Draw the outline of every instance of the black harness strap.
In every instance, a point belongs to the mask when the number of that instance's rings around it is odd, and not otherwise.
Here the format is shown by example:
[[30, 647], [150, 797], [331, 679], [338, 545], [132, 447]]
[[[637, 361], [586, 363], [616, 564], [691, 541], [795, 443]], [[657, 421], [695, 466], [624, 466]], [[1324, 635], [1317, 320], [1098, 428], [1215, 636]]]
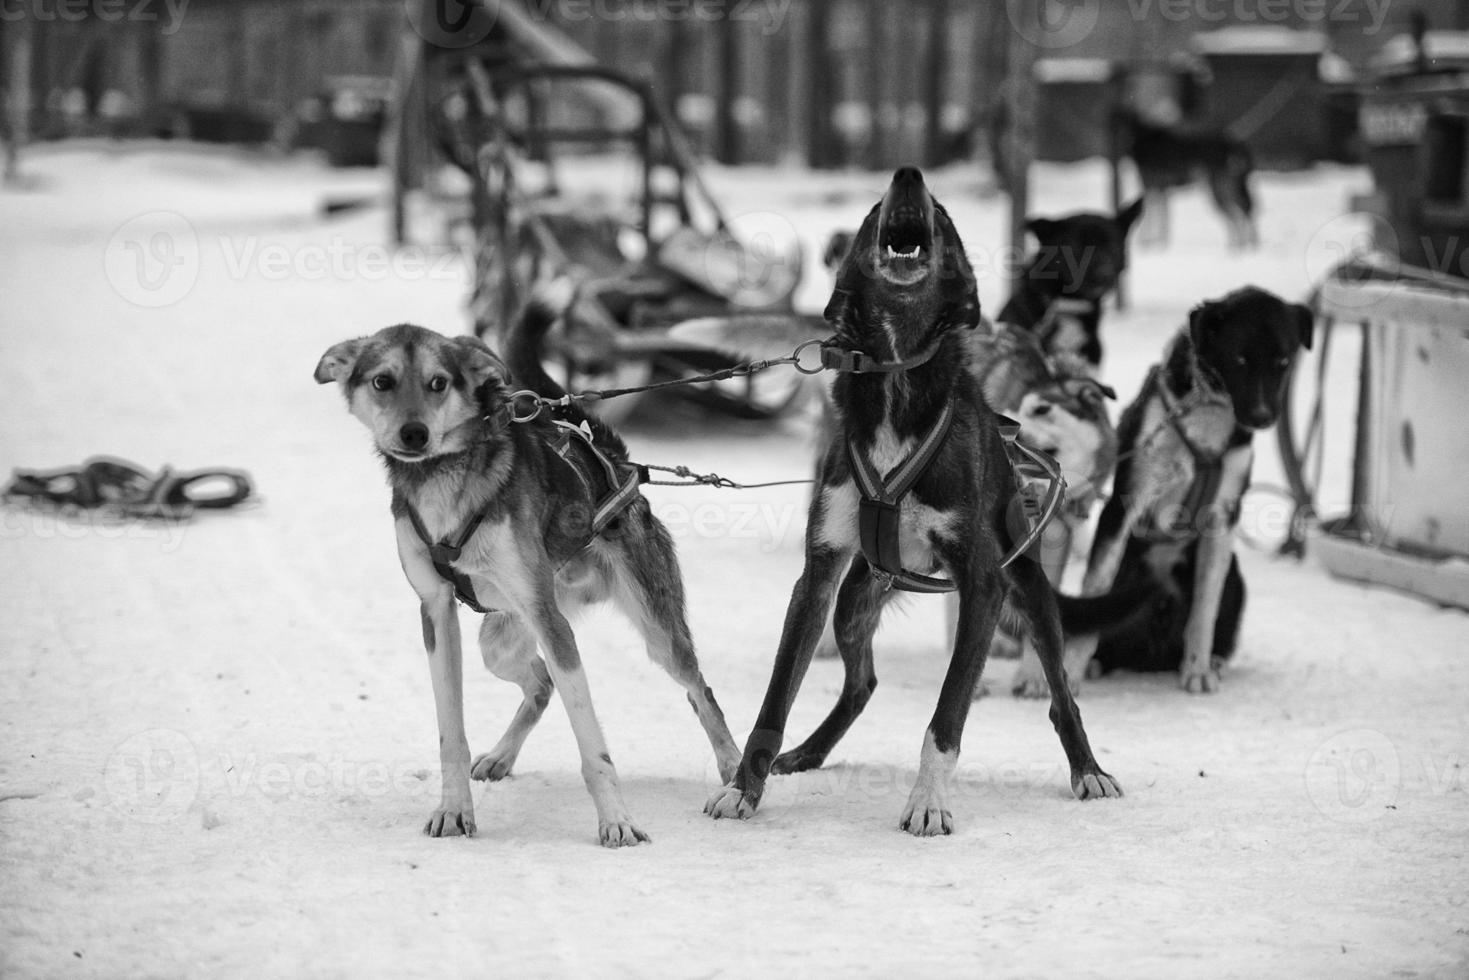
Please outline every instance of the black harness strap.
[[[1180, 507], [1178, 519], [1171, 527], [1159, 527], [1155, 521], [1143, 529], [1142, 536], [1154, 541], [1173, 543], [1191, 540], [1198, 537], [1201, 532], [1199, 516], [1217, 497], [1223, 478], [1223, 461], [1225, 453], [1210, 452], [1197, 444], [1184, 429], [1183, 422], [1188, 413], [1162, 379], [1162, 365], [1154, 365], [1145, 384], [1156, 391], [1165, 409], [1167, 422], [1192, 458], [1194, 466], [1194, 475]], [[1249, 442], [1249, 435], [1236, 427], [1227, 447], [1232, 448]]]
[[490, 611], [479, 603], [469, 576], [455, 569], [452, 563], [460, 557], [463, 548], [477, 530], [489, 511], [489, 504], [470, 517], [451, 541], [434, 543], [420, 517], [411, 504], [407, 504], [406, 509], [415, 532], [427, 547], [435, 569], [441, 578], [453, 585], [457, 599], [478, 614]]
[[878, 474], [870, 459], [849, 438], [847, 448], [861, 498], [859, 505], [859, 537], [862, 553], [873, 569], [889, 578], [890, 586], [906, 591], [926, 593], [952, 592], [956, 586], [952, 581], [905, 570], [902, 566], [899, 539], [902, 501], [933, 460], [952, 426], [954, 411], [953, 401], [945, 402], [938, 419], [908, 457], [884, 478]]

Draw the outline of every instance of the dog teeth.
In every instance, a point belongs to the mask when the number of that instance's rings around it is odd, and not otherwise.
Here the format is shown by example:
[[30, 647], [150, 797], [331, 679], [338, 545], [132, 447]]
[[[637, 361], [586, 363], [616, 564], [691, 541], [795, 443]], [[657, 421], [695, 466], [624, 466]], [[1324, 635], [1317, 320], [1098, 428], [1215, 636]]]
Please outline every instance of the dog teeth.
[[921, 246], [916, 245], [909, 251], [900, 252], [896, 250], [890, 244], [886, 248], [886, 254], [888, 258], [898, 258], [915, 259], [919, 257], [922, 249]]

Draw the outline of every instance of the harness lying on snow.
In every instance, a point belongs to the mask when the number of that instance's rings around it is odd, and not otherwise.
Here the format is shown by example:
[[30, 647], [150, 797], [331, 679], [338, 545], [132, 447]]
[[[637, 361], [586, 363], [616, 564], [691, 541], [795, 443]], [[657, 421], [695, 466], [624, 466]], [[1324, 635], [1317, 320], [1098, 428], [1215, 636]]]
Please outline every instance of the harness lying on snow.
[[[638, 466], [622, 470], [595, 445], [589, 430], [558, 419], [552, 422], [557, 428], [556, 452], [572, 469], [589, 493], [595, 493], [596, 484], [588, 468], [596, 464], [609, 489], [596, 504], [584, 547], [601, 534], [632, 502], [649, 478], [647, 468]], [[470, 577], [454, 568], [453, 564], [486, 517], [493, 503], [492, 499], [467, 519], [456, 534], [442, 541], [434, 542], [412, 504], [407, 505], [407, 512], [416, 534], [427, 547], [435, 569], [441, 578], [454, 586], [457, 599], [477, 614], [493, 611], [479, 602]], [[586, 452], [577, 452], [578, 445]]]
[[[910, 454], [884, 478], [852, 438], [847, 441], [848, 456], [860, 495], [858, 521], [861, 553], [875, 572], [886, 579], [887, 588], [924, 593], [944, 593], [956, 590], [956, 584], [951, 580], [907, 570], [902, 565], [900, 550], [901, 508], [903, 500], [932, 463], [952, 427], [955, 409], [952, 398], [946, 400], [936, 421]], [[1059, 507], [1065, 483], [1055, 460], [1017, 443], [1020, 424], [1005, 416], [997, 416], [1006, 452], [1016, 478], [1016, 495], [1032, 528], [1001, 562], [1002, 569], [1033, 548]], [[857, 351], [842, 351], [844, 358], [826, 354], [839, 348], [823, 347], [823, 362], [835, 370], [856, 373], [890, 373], [918, 366], [933, 358], [938, 342], [904, 361], [878, 362]], [[1022, 471], [1049, 479], [1050, 486], [1043, 503], [1026, 493], [1019, 478]]]
[[1159, 526], [1153, 514], [1135, 530], [1138, 536], [1162, 543], [1178, 543], [1193, 540], [1201, 534], [1199, 516], [1217, 497], [1223, 478], [1223, 459], [1227, 450], [1250, 442], [1250, 434], [1237, 426], [1222, 452], [1212, 452], [1200, 446], [1184, 429], [1183, 422], [1192, 409], [1179, 400], [1162, 380], [1162, 365], [1154, 365], [1144, 384], [1143, 391], [1153, 390], [1162, 402], [1166, 415], [1166, 422], [1191, 456], [1194, 466], [1193, 478], [1179, 508], [1178, 519], [1169, 526]]

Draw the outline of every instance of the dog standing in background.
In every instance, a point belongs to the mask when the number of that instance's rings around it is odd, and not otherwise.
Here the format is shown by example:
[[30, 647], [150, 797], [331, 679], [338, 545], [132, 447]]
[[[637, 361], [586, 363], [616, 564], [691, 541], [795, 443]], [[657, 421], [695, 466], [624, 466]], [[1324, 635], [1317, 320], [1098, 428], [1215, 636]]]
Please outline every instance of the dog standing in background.
[[1235, 249], [1253, 248], [1259, 244], [1255, 215], [1255, 203], [1249, 185], [1255, 162], [1248, 145], [1221, 130], [1169, 127], [1148, 122], [1132, 112], [1124, 112], [1119, 118], [1129, 155], [1137, 169], [1149, 215], [1140, 239], [1145, 243], [1166, 246], [1169, 240], [1169, 197], [1172, 189], [1202, 182], [1226, 224], [1230, 246]]

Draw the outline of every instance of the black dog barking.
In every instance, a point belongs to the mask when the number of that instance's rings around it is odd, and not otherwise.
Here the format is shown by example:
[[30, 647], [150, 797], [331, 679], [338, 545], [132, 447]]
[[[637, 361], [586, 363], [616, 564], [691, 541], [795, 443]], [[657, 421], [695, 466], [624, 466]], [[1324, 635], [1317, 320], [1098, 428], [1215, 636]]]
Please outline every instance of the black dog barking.
[[[1119, 786], [1097, 764], [1063, 673], [1061, 628], [1056, 599], [1038, 563], [1023, 559], [1001, 568], [1010, 539], [1006, 516], [1015, 484], [998, 426], [967, 364], [963, 334], [981, 321], [974, 276], [955, 227], [914, 168], [902, 168], [864, 221], [845, 258], [825, 317], [836, 334], [830, 345], [852, 368], [838, 377], [832, 393], [838, 421], [825, 451], [808, 521], [805, 566], [793, 592], [767, 693], [735, 778], [707, 802], [710, 816], [749, 818], [759, 805], [768, 775], [818, 767], [866, 705], [876, 686], [871, 640], [894, 583], [933, 582], [928, 573], [947, 572], [961, 599], [955, 647], [923, 745], [918, 778], [899, 821], [902, 828], [920, 837], [952, 832], [948, 788], [973, 693], [1006, 597], [1030, 627], [1053, 692], [1050, 715], [1070, 764], [1072, 789], [1080, 799], [1122, 795]], [[805, 743], [781, 755], [785, 724], [800, 682], [808, 667], [834, 597], [838, 645], [846, 671], [837, 705]], [[924, 456], [924, 446], [934, 450], [912, 482], [910, 495], [886, 515], [898, 524], [894, 546], [901, 567], [876, 568], [867, 537], [872, 524], [858, 515], [878, 508], [870, 494], [858, 486], [858, 466], [894, 480]]]

